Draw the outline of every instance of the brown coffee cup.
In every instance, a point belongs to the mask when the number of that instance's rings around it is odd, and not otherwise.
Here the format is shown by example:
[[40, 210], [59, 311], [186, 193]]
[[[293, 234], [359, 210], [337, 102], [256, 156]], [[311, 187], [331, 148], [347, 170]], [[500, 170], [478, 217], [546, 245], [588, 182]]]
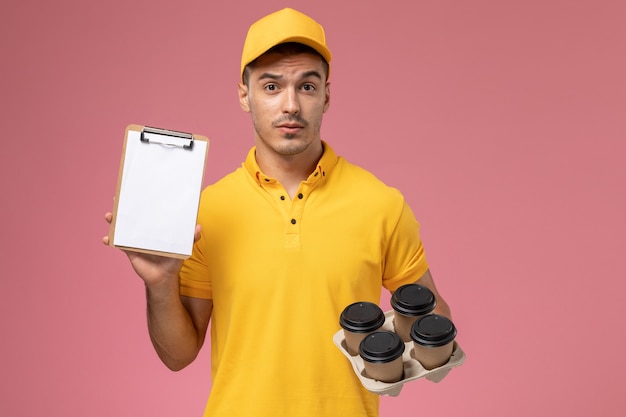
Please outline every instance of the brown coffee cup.
[[417, 284], [408, 284], [400, 287], [394, 292], [391, 298], [390, 303], [394, 311], [394, 317], [393, 322], [395, 332], [401, 337], [404, 342], [411, 342], [410, 332], [411, 327], [415, 321], [427, 314], [431, 313], [436, 305], [436, 299], [431, 290], [424, 286]]
[[403, 377], [404, 372], [402, 355], [405, 349], [405, 344], [396, 333], [389, 331], [377, 331], [366, 336], [361, 342], [359, 348], [359, 353], [362, 359], [366, 377], [383, 382], [390, 383], [400, 381]]
[[384, 324], [385, 320], [384, 314], [380, 307], [376, 304], [369, 302], [362, 301], [351, 304], [344, 309], [340, 317], [340, 325], [343, 329], [345, 338], [346, 348], [348, 352], [351, 356], [355, 356], [359, 354], [359, 346], [364, 337], [377, 330]]
[[435, 314], [431, 314], [423, 317], [416, 321], [411, 328], [410, 336], [413, 342], [413, 349], [412, 356], [421, 363], [425, 369], [430, 370], [445, 365], [449, 360], [452, 354], [454, 346], [453, 343], [456, 336], [456, 329], [452, 321], [444, 316]]

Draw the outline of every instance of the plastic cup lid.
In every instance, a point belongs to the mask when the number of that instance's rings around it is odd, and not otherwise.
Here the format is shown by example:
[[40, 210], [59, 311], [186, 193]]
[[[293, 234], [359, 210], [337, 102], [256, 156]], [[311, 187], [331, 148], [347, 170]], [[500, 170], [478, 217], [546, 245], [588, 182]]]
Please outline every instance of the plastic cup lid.
[[384, 323], [385, 317], [383, 312], [379, 306], [370, 302], [356, 302], [346, 307], [343, 311], [340, 317], [340, 326], [345, 330], [356, 333], [365, 333], [374, 331], [381, 327]]
[[419, 319], [412, 325], [410, 333], [411, 339], [416, 343], [422, 346], [429, 347], [437, 347], [445, 345], [451, 342], [455, 339], [457, 331], [452, 321], [444, 316], [435, 314], [430, 314]]
[[365, 337], [361, 342], [359, 348], [359, 353], [363, 360], [373, 363], [388, 363], [402, 356], [405, 349], [405, 344], [396, 333], [389, 331], [377, 331]]
[[424, 286], [417, 284], [408, 284], [400, 287], [395, 291], [391, 298], [391, 305], [394, 310], [404, 315], [411, 316], [416, 316], [430, 313], [436, 307], [436, 299], [431, 290]]

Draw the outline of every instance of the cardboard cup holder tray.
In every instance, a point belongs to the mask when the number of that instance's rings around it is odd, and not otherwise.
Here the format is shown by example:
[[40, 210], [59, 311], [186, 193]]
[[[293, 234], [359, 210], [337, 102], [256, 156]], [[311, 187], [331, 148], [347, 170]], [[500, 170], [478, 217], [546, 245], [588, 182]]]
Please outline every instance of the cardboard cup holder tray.
[[[333, 337], [333, 341], [338, 348], [348, 359], [351, 363], [355, 373], [365, 388], [370, 391], [379, 395], [398, 396], [404, 384], [419, 379], [423, 378], [436, 383], [441, 381], [449, 373], [452, 368], [459, 366], [465, 361], [465, 355], [458, 343], [455, 341], [452, 355], [447, 363], [437, 368], [430, 370], [426, 370], [419, 361], [412, 357], [413, 346], [413, 342], [406, 342], [403, 357], [403, 361], [404, 375], [402, 380], [392, 383], [387, 383], [375, 380], [366, 376], [364, 368], [363, 360], [359, 355], [353, 356], [349, 354], [346, 348], [343, 329], [340, 329]], [[386, 330], [393, 331], [393, 310], [385, 312], [385, 321], [380, 330]]]

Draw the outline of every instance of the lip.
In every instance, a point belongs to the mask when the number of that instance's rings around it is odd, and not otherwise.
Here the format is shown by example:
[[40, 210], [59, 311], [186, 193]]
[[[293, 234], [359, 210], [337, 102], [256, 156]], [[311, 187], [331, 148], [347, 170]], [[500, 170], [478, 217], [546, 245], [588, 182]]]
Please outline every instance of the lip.
[[302, 125], [296, 124], [282, 124], [276, 127], [280, 128], [279, 129], [287, 133], [294, 133], [300, 131], [303, 127]]
[[285, 123], [278, 125], [278, 127], [283, 128], [300, 128], [304, 127], [300, 124], [296, 123]]

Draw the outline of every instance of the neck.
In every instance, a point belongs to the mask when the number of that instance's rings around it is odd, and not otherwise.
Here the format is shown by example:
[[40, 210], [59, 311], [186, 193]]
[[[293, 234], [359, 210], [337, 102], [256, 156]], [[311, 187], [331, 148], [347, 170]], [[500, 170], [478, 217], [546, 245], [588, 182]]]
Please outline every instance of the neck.
[[304, 151], [294, 155], [283, 155], [266, 148], [257, 144], [256, 151], [256, 159], [257, 163], [264, 174], [277, 179], [285, 189], [291, 198], [294, 196], [301, 182], [307, 179], [310, 174], [315, 170], [323, 152], [323, 147], [320, 140], [310, 146]]

